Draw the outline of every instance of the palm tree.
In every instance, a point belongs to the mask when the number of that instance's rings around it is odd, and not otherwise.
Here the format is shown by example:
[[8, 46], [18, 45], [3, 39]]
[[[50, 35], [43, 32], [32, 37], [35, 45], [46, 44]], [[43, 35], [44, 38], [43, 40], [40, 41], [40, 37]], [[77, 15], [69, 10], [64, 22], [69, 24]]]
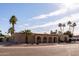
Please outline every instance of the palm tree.
[[60, 23], [59, 22], [58, 27], [60, 27], [61, 33], [62, 31], [62, 24]]
[[[12, 34], [11, 35], [11, 40], [15, 39], [14, 38], [13, 33], [14, 33], [14, 29], [15, 28], [11, 27], [8, 29], [8, 33]], [[12, 40], [12, 42], [13, 42], [13, 41]]]
[[11, 37], [14, 31], [13, 27], [12, 27], [8, 29], [8, 33], [12, 34], [11, 35]]
[[67, 25], [63, 24], [62, 23], [63, 31], [64, 33], [64, 27]]
[[74, 33], [74, 29], [76, 25], [75, 21], [72, 25], [73, 30], [72, 33]]
[[[14, 16], [12, 16], [9, 21], [13, 28], [14, 31], [14, 27], [17, 21], [17, 18]], [[12, 35], [14, 32], [13, 30]]]
[[69, 30], [70, 32], [71, 23], [72, 25], [71, 21], [68, 21], [67, 25], [69, 25]]

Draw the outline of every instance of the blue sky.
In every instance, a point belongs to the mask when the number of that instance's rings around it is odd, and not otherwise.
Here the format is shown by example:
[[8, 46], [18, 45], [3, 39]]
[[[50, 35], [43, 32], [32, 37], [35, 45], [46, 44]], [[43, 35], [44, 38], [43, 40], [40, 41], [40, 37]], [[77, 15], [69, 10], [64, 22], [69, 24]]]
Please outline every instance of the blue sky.
[[[79, 10], [78, 12], [79, 8], [79, 4], [67, 4], [63, 3], [65, 4], [61, 3], [63, 4], [59, 3], [48, 3], [50, 4], [42, 3], [44, 4], [40, 3], [36, 4], [38, 3], [33, 4], [35, 3], [27, 3], [19, 4], [21, 3], [17, 4], [18, 3], [14, 4], [10, 3], [11, 4], [6, 3], [8, 4], [2, 4], [4, 3], [0, 4], [0, 21], [1, 19], [0, 24], [0, 29], [1, 29], [3, 33], [7, 32], [10, 27], [10, 25], [9, 20], [12, 15], [15, 15], [16, 16], [18, 21], [17, 22], [16, 26], [15, 27], [16, 32], [23, 30], [26, 28], [27, 29], [31, 29], [33, 33], [34, 32], [38, 32], [40, 33], [49, 32], [50, 30], [55, 31], [57, 28], [59, 31], [58, 25], [57, 27], [58, 23], [62, 22], [60, 23], [65, 23], [70, 20], [70, 21], [74, 22], [78, 22], [76, 23], [79, 24], [78, 18], [79, 20], [78, 14], [79, 16]], [[76, 34], [78, 34], [78, 25], [75, 30], [76, 30], [75, 33]], [[66, 27], [65, 30], [66, 31], [68, 27]]]

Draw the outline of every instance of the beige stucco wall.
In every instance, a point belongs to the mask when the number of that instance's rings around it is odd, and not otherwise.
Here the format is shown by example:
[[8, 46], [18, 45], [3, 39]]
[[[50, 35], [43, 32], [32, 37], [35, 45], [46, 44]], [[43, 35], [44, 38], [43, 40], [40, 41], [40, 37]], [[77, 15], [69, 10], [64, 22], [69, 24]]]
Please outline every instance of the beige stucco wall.
[[[47, 34], [30, 34], [32, 35], [28, 35], [28, 42], [31, 43], [36, 43], [37, 41], [37, 37], [40, 36], [41, 38], [41, 44], [43, 42], [43, 38], [46, 37], [47, 39], [47, 44], [50, 36], [51, 38], [52, 36], [52, 40], [54, 43], [54, 37], [56, 37], [56, 42], [58, 42], [59, 36], [61, 40], [64, 41], [66, 36], [68, 41], [69, 38], [68, 35], [64, 35], [60, 36], [56, 34], [57, 35]], [[26, 41], [26, 35], [21, 33], [16, 33], [15, 35], [14, 33], [15, 40], [14, 38], [15, 42], [21, 43], [25, 43]]]
[[46, 37], [47, 39], [47, 44], [50, 36], [52, 38], [52, 42], [54, 42], [54, 37], [56, 37], [56, 41], [58, 42], [58, 35], [54, 35], [48, 34], [35, 34], [35, 42], [37, 42], [37, 37], [41, 37], [41, 44], [43, 42], [43, 38]]
[[34, 43], [34, 39], [35, 41], [34, 36], [33, 34], [29, 34], [28, 37], [28, 42], [30, 43]]
[[17, 33], [15, 34], [14, 35], [14, 39], [15, 37], [14, 41], [20, 43], [24, 43], [25, 41], [25, 34], [19, 33], [20, 34]]
[[[14, 40], [15, 42], [20, 43], [26, 43], [26, 38], [26, 34], [20, 33], [16, 33], [13, 35], [15, 39]], [[34, 42], [34, 36], [31, 34], [32, 35], [28, 34], [27, 35], [28, 38], [27, 41], [30, 43]]]

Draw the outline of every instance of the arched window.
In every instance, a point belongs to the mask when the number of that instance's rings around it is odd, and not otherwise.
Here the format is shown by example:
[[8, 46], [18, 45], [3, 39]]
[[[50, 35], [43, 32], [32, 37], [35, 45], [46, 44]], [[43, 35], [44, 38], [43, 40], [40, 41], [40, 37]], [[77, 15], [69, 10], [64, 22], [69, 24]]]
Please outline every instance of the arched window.
[[52, 43], [52, 37], [49, 37], [48, 42], [51, 43]]
[[43, 39], [43, 43], [47, 43], [47, 37], [44, 37]]
[[41, 43], [41, 37], [39, 35], [37, 38], [37, 43]]

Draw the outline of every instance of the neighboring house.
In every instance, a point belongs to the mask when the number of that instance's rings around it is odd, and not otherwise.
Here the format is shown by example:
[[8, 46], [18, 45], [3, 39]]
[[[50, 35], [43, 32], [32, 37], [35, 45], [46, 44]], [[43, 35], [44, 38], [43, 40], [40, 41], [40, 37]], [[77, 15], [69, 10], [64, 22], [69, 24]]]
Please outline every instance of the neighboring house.
[[75, 35], [77, 36], [74, 36], [70, 38], [68, 38], [72, 41], [79, 41], [79, 35]]
[[1, 36], [0, 37], [0, 43], [6, 43], [10, 41], [10, 37], [7, 35], [3, 35]]
[[4, 36], [0, 36], [0, 42], [4, 42], [5, 40], [4, 39], [5, 37]]
[[43, 34], [39, 34], [35, 33], [25, 35], [27, 34], [24, 33], [16, 33], [13, 35], [15, 39], [14, 40], [15, 42], [20, 43], [56, 43], [69, 41], [69, 39], [68, 35], [59, 35], [55, 33], [53, 34], [54, 33], [50, 34], [45, 34], [47, 33]]

